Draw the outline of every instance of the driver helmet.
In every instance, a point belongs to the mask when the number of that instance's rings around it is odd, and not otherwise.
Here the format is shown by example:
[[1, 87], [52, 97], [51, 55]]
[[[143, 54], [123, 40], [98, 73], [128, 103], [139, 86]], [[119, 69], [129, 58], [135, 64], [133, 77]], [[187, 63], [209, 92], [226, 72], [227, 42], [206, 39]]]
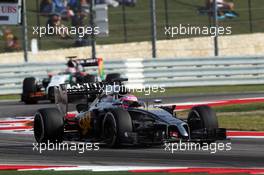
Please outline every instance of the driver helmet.
[[67, 66], [72, 68], [76, 67], [76, 63], [72, 60], [70, 60], [67, 62]]
[[67, 63], [67, 67], [66, 72], [72, 74], [74, 74], [78, 72], [78, 64], [73, 60], [69, 60]]
[[120, 98], [121, 103], [122, 101], [122, 106], [126, 108], [130, 107], [133, 103], [138, 102], [138, 100], [136, 96], [128, 94], [129, 95], [124, 95], [124, 96]]

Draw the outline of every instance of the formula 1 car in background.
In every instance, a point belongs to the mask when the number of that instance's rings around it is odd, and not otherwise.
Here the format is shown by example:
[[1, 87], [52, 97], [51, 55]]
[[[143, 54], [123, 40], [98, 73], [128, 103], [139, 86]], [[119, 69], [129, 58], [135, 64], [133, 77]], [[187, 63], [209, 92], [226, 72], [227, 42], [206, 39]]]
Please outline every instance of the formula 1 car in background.
[[[35, 115], [34, 122], [34, 134], [35, 138], [38, 143], [46, 142], [79, 141], [87, 141], [100, 143], [108, 147], [116, 147], [124, 145], [152, 145], [161, 144], [165, 142], [174, 142], [178, 141], [195, 142], [204, 142], [209, 143], [218, 140], [222, 140], [226, 139], [226, 130], [218, 127], [218, 122], [214, 111], [209, 106], [197, 106], [191, 109], [186, 121], [179, 119], [173, 112], [173, 107], [158, 105], [150, 106], [146, 106], [144, 102], [138, 101], [136, 97], [127, 93], [125, 90], [120, 91], [115, 89], [125, 89], [123, 88], [113, 88], [111, 93], [106, 94], [106, 89], [112, 86], [113, 82], [117, 82], [121, 87], [124, 80], [126, 79], [120, 78], [111, 80], [112, 82], [106, 81], [103, 88], [97, 88], [95, 85], [78, 89], [69, 89], [65, 84], [55, 88], [56, 103], [59, 108], [49, 108], [39, 109]], [[68, 101], [68, 97], [77, 95], [83, 97], [89, 97], [90, 94], [96, 94], [96, 98], [91, 99], [86, 98], [86, 100], [76, 105], [77, 113], [76, 115], [69, 117], [67, 109]], [[100, 83], [97, 87], [102, 87]]]
[[69, 59], [67, 63], [67, 69], [63, 72], [59, 73], [56, 75], [48, 75], [48, 77], [43, 79], [44, 80], [38, 80], [37, 78], [33, 77], [28, 77], [23, 80], [23, 87], [22, 91], [21, 100], [22, 101], [26, 104], [34, 104], [38, 102], [40, 100], [49, 100], [52, 102], [56, 101], [55, 100], [54, 93], [54, 87], [63, 84], [67, 83], [72, 84], [78, 83], [95, 82], [97, 81], [97, 76], [89, 74], [85, 72], [84, 67], [94, 66], [98, 66], [98, 60], [96, 59], [73, 59], [76, 57], [68, 57]]

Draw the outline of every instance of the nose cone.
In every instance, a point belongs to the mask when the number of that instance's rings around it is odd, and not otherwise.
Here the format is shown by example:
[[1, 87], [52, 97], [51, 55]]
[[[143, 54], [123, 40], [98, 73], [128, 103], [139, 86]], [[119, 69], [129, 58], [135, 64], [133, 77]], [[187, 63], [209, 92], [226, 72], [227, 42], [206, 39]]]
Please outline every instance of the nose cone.
[[189, 138], [189, 128], [187, 124], [185, 123], [182, 124], [177, 126], [180, 133], [183, 137]]

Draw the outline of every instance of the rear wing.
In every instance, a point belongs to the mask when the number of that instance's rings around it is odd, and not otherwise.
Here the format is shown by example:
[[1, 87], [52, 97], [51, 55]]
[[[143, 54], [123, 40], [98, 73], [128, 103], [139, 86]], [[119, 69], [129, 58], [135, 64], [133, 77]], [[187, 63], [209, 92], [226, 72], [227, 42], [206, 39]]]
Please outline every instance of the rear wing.
[[83, 101], [87, 102], [88, 99], [93, 95], [98, 95], [103, 93], [104, 89], [104, 84], [102, 83], [86, 83], [84, 84], [71, 85], [69, 84], [61, 84], [60, 86], [54, 87], [55, 99], [55, 103], [62, 114], [66, 115], [68, 111], [68, 104], [71, 102], [85, 102]]
[[72, 84], [62, 84], [54, 88], [55, 99], [55, 103], [62, 114], [66, 115], [68, 111], [68, 106], [69, 102], [76, 102], [78, 101], [82, 103], [86, 103], [90, 102], [94, 99], [99, 95], [118, 94], [123, 93], [124, 90], [125, 89], [121, 87], [123, 82], [129, 80], [126, 78], [116, 78], [109, 81], [98, 82], [92, 83], [76, 84], [70, 85]]
[[98, 59], [87, 58], [81, 59], [77, 59], [76, 60], [77, 56], [70, 56], [66, 57], [67, 59], [75, 61], [75, 62], [84, 67], [97, 66], [98, 66]]
[[98, 66], [98, 59], [75, 59], [81, 66], [86, 67]]

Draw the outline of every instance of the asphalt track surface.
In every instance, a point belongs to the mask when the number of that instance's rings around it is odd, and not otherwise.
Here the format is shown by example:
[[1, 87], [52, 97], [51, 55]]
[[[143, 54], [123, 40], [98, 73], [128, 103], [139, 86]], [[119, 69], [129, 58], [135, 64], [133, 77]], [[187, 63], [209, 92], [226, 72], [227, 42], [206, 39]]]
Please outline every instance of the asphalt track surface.
[[[232, 143], [232, 151], [221, 151], [211, 154], [210, 151], [177, 151], [173, 153], [164, 150], [165, 146], [150, 148], [143, 148], [133, 147], [117, 149], [112, 149], [102, 148], [98, 151], [87, 151], [82, 154], [75, 151], [46, 151], [40, 154], [37, 150], [33, 150], [33, 145], [34, 139], [32, 135], [20, 135], [0, 133], [0, 164], [26, 164], [67, 165], [112, 165], [163, 166], [183, 166], [192, 167], [196, 166], [207, 167], [264, 167], [264, 139], [235, 139], [227, 141]], [[26, 106], [19, 102], [12, 101], [10, 102], [0, 102], [0, 117], [10, 117], [28, 115], [28, 116], [33, 115], [36, 110], [40, 108], [55, 106], [46, 102], [36, 105], [28, 105]], [[163, 99], [164, 103], [181, 102], [190, 102], [216, 100], [238, 98], [259, 97], [264, 95], [256, 92], [251, 94], [235, 94], [201, 95], [190, 95], [186, 96], [182, 95]]]
[[8, 135], [0, 135], [1, 139], [0, 150], [0, 164], [28, 164], [73, 165], [124, 165], [160, 166], [185, 166], [190, 167], [194, 166], [211, 167], [264, 167], [264, 151], [263, 153], [264, 140], [256, 141], [258, 140], [236, 140], [232, 141], [232, 151], [227, 151], [219, 152], [212, 154], [208, 151], [187, 151], [183, 152], [179, 151], [173, 154], [164, 150], [164, 147], [148, 148], [133, 148], [111, 149], [102, 148], [98, 151], [87, 151], [83, 154], [73, 151], [47, 151], [40, 154], [39, 152], [33, 150], [32, 142], [34, 142], [33, 137], [18, 137], [14, 135]]

